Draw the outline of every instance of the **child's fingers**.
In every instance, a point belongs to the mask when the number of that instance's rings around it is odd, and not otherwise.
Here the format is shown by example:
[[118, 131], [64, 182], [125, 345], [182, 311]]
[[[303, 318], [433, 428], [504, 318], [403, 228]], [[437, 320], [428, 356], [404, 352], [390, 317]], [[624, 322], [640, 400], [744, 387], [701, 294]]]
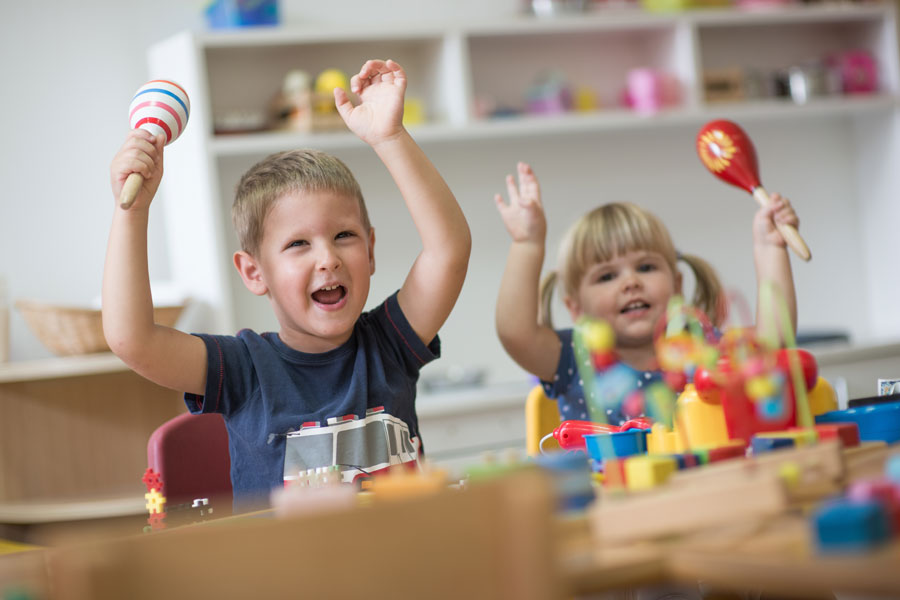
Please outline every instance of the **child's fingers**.
[[514, 178], [512, 175], [506, 175], [506, 182], [507, 190], [510, 200], [510, 205], [516, 204], [520, 204], [521, 200], [519, 195], [519, 191]]
[[341, 88], [338, 87], [333, 89], [333, 94], [335, 102], [335, 106], [338, 112], [345, 121], [348, 119], [353, 107], [351, 102], [345, 91]]

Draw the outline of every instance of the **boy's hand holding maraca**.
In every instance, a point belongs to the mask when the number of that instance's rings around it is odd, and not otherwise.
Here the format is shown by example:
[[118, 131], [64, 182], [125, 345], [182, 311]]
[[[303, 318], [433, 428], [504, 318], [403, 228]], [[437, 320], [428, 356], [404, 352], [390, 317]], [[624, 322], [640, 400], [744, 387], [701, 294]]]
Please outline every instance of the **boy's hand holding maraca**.
[[112, 161], [110, 169], [111, 186], [114, 197], [118, 202], [126, 182], [133, 173], [140, 175], [143, 181], [136, 193], [132, 206], [144, 208], [149, 205], [157, 190], [163, 175], [163, 148], [165, 144], [165, 138], [162, 134], [156, 136], [143, 129], [133, 129], [128, 135], [124, 143]]

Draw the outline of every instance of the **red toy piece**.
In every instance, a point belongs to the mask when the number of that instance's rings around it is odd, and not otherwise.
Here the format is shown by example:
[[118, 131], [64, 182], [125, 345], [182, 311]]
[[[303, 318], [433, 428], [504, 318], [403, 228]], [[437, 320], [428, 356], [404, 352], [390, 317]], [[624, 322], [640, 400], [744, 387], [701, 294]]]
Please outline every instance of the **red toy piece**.
[[160, 474], [156, 473], [152, 468], [147, 468], [142, 478], [142, 481], [145, 485], [148, 492], [154, 489], [163, 494], [163, 488], [162, 490], [163, 483]]
[[567, 451], [580, 450], [587, 450], [583, 435], [588, 434], [621, 432], [635, 429], [651, 429], [652, 421], [646, 417], [638, 417], [627, 421], [620, 426], [579, 420], [566, 420], [551, 433], [562, 449]]

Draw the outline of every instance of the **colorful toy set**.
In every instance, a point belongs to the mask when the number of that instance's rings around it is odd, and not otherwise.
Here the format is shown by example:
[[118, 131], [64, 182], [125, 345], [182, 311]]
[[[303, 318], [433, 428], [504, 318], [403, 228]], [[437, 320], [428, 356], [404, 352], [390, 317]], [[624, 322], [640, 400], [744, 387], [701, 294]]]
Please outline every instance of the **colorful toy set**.
[[[608, 324], [584, 319], [575, 325], [574, 340], [590, 421], [565, 421], [552, 434], [563, 450], [585, 450], [607, 485], [623, 485], [629, 489], [645, 489], [664, 482], [675, 470], [782, 448], [809, 445], [819, 440], [837, 439], [846, 447], [858, 446], [860, 437], [857, 424], [825, 416], [817, 426], [812, 417], [827, 414], [837, 407], [834, 391], [819, 375], [813, 355], [798, 348], [777, 348], [777, 341], [759, 339], [753, 331], [741, 328], [729, 329], [718, 339], [706, 315], [676, 298], [671, 302], [665, 319], [660, 322], [656, 338], [657, 359], [663, 379], [641, 386], [638, 373], [624, 366], [615, 358], [613, 333]], [[619, 407], [630, 420], [619, 426], [606, 423], [611, 407]], [[774, 290], [768, 285], [768, 299], [775, 303]]]

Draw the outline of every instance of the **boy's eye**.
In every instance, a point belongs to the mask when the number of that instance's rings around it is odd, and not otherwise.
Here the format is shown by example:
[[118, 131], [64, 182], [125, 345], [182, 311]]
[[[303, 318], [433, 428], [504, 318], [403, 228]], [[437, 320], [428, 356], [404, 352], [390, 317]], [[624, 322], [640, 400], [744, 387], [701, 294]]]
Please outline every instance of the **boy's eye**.
[[644, 263], [640, 265], [639, 264], [638, 270], [641, 272], [649, 272], [655, 270], [656, 270], [657, 266], [653, 263]]
[[305, 246], [309, 243], [305, 240], [296, 240], [287, 245], [288, 248]]
[[615, 274], [612, 272], [606, 272], [602, 273], [596, 278], [597, 282], [606, 282], [614, 280]]
[[342, 231], [335, 236], [335, 239], [339, 239], [356, 236], [354, 235], [356, 234], [350, 231]]

